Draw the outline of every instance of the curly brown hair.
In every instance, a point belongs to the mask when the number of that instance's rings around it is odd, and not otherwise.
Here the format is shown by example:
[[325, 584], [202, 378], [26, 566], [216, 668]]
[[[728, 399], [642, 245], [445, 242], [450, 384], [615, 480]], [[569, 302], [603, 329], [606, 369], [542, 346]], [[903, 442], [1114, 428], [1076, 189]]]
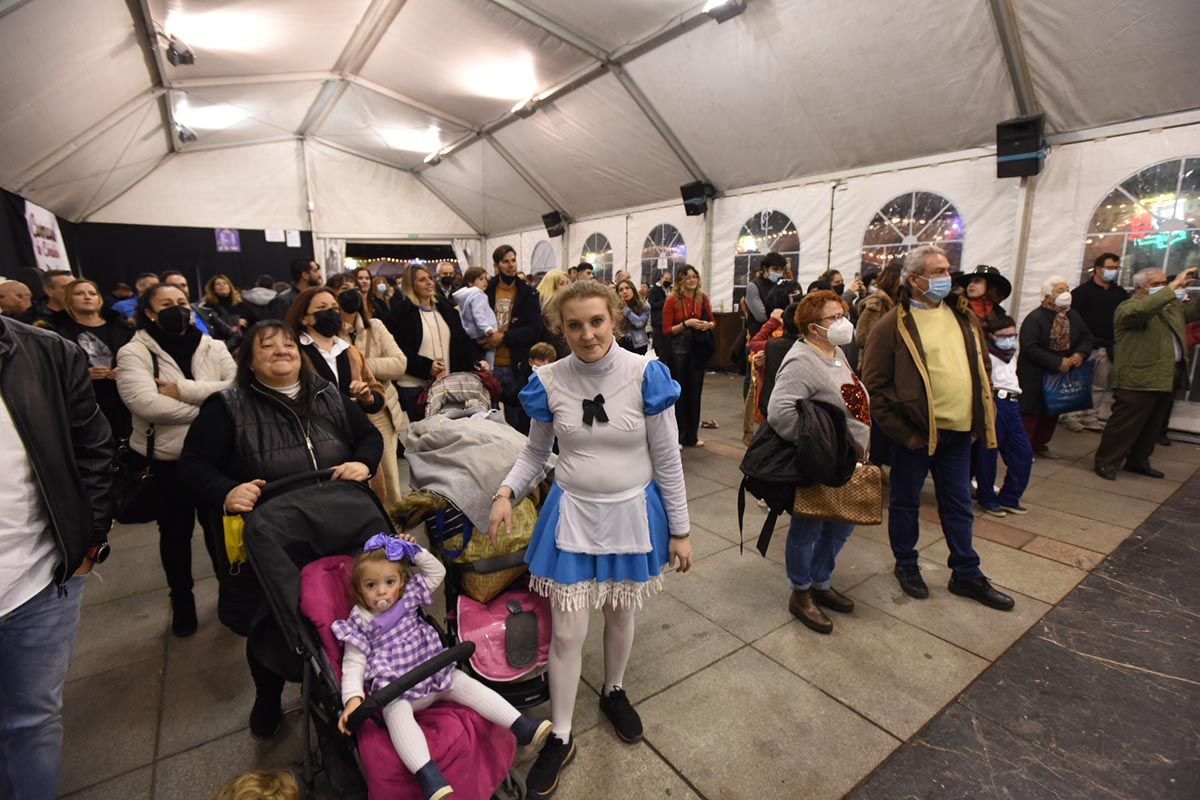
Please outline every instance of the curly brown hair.
[[839, 295], [829, 290], [818, 290], [805, 295], [797, 304], [795, 315], [795, 321], [801, 336], [808, 336], [808, 325], [819, 323], [823, 316], [823, 312], [826, 304], [831, 302], [840, 305], [844, 313], [848, 313], [849, 307], [846, 301]]
[[595, 298], [605, 300], [614, 325], [614, 332], [619, 334], [624, 328], [623, 302], [619, 299], [614, 288], [607, 284], [596, 281], [577, 281], [566, 286], [555, 294], [545, 306], [544, 313], [548, 325], [553, 332], [560, 333], [562, 329], [562, 309], [568, 302]]

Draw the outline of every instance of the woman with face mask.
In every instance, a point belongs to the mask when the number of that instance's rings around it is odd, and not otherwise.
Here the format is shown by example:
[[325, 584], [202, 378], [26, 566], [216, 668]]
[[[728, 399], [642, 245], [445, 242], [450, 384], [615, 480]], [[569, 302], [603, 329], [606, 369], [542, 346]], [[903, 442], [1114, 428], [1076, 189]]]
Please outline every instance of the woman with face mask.
[[[206, 397], [230, 386], [236, 373], [236, 366], [225, 345], [202, 333], [192, 324], [192, 310], [183, 292], [165, 283], [148, 288], [139, 300], [134, 314], [138, 329], [130, 341], [118, 350], [116, 377], [118, 394], [133, 416], [129, 447], [149, 459], [161, 502], [158, 518], [160, 557], [170, 591], [173, 634], [183, 637], [192, 635], [198, 624], [192, 587], [191, 540], [196, 521], [196, 509], [188, 486], [178, 478], [177, 467], [186, 434]], [[214, 541], [206, 519], [201, 519], [206, 545], [212, 558]]]
[[[377, 319], [382, 319], [387, 313], [390, 307], [387, 297], [387, 281], [381, 278], [375, 278], [367, 267], [358, 267], [352, 273], [353, 281], [359, 291], [364, 302], [369, 308], [371, 316]], [[336, 276], [331, 276], [328, 286]], [[349, 272], [346, 277], [350, 277]]]
[[1043, 283], [1041, 305], [1030, 312], [1021, 324], [1017, 373], [1021, 389], [1020, 408], [1022, 418], [1035, 454], [1049, 458], [1048, 445], [1060, 416], [1047, 414], [1041, 381], [1045, 372], [1066, 373], [1087, 361], [1093, 348], [1093, 337], [1081, 315], [1071, 307], [1072, 296], [1066, 280], [1059, 276], [1052, 276]]
[[293, 330], [300, 345], [302, 357], [313, 371], [338, 387], [341, 393], [355, 401], [366, 414], [375, 414], [384, 408], [384, 396], [378, 388], [372, 388], [372, 377], [366, 367], [361, 351], [341, 336], [345, 325], [336, 293], [327, 287], [309, 287], [300, 293], [285, 316], [284, 322]]
[[[852, 369], [842, 348], [854, 339], [854, 327], [849, 318], [849, 306], [838, 293], [820, 289], [804, 297], [795, 308], [795, 319], [802, 338], [793, 345], [779, 368], [767, 407], [767, 421], [777, 434], [789, 441], [797, 441], [800, 434], [797, 401], [820, 401], [842, 410], [846, 416], [847, 428], [860, 458], [866, 458], [870, 437], [870, 410], [868, 393]], [[833, 588], [831, 582], [836, 556], [853, 531], [854, 524], [828, 520], [793, 517], [789, 528], [786, 549], [786, 569], [792, 588], [788, 609], [804, 625], [819, 633], [831, 633], [834, 623], [822, 612], [822, 607], [841, 613], [850, 613], [854, 607], [853, 601]]]

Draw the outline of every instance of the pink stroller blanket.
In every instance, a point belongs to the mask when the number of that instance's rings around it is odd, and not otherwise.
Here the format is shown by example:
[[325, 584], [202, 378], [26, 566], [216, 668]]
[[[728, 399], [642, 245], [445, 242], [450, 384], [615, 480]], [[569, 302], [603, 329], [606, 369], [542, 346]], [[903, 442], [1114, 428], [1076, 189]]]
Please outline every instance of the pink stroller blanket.
[[[431, 756], [454, 789], [455, 797], [465, 800], [488, 800], [512, 767], [516, 743], [510, 732], [485, 720], [472, 710], [449, 702], [437, 703], [415, 715], [427, 739]], [[348, 590], [350, 568], [354, 560], [349, 556], [330, 556], [308, 564], [301, 573], [300, 610], [317, 628], [325, 652], [340, 682], [342, 649], [330, 629], [333, 621], [348, 617], [352, 604]], [[422, 795], [414, 778], [403, 765], [392, 745], [386, 728], [372, 720], [367, 722], [357, 734], [358, 748], [365, 772], [369, 795], [374, 800], [421, 800]]]
[[[480, 603], [465, 594], [459, 596], [457, 604], [459, 640], [475, 642], [476, 649], [469, 661], [479, 676], [492, 681], [509, 682], [525, 678], [537, 669], [547, 664], [552, 630], [551, 611], [549, 600], [526, 589], [510, 589], [503, 592], [486, 604]], [[536, 613], [538, 630], [536, 658], [532, 664], [515, 669], [509, 662], [506, 645], [506, 623], [510, 613], [508, 606], [510, 602], [517, 602], [525, 613]]]

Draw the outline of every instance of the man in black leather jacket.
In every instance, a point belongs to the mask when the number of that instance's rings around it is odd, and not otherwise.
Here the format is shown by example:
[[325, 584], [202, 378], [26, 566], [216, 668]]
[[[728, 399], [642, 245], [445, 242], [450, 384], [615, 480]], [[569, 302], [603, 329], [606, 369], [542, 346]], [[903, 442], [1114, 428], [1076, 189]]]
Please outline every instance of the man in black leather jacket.
[[86, 573], [107, 555], [107, 536], [114, 508], [109, 496], [114, 448], [109, 426], [94, 397], [86, 357], [76, 345], [53, 333], [6, 319], [0, 321], [0, 468], [4, 478], [0, 486], [0, 637], [0, 696], [5, 710], [0, 720], [0, 796], [20, 798], [54, 798], [62, 757], [61, 695], [79, 622], [80, 604]]

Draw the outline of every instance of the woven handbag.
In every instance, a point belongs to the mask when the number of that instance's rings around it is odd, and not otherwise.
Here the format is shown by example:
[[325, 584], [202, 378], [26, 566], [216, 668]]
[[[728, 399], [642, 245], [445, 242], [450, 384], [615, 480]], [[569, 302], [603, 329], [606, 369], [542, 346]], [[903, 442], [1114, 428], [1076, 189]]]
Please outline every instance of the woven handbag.
[[882, 477], [880, 468], [870, 463], [858, 463], [848, 483], [837, 487], [820, 484], [798, 487], [795, 492], [792, 511], [793, 516], [850, 523], [861, 525], [878, 525], [882, 523]]

